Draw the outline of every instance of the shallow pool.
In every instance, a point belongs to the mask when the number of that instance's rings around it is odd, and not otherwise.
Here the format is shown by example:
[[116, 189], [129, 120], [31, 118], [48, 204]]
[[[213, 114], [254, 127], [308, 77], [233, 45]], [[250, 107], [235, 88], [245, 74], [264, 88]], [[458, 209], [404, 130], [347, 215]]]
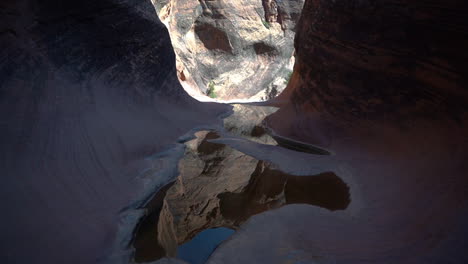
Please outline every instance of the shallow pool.
[[191, 264], [202, 264], [206, 262], [206, 261], [217, 246], [232, 235], [235, 231], [231, 229], [222, 227], [220, 228], [214, 228], [205, 230], [196, 235], [193, 239], [179, 246], [177, 252], [177, 257]]

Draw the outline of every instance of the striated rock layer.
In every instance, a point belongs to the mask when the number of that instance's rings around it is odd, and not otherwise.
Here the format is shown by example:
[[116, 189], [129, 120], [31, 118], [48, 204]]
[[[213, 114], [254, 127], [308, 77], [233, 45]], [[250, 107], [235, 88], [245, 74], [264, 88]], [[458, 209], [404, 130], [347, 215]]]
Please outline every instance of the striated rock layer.
[[[208, 177], [216, 173], [214, 152], [229, 152], [249, 161], [251, 174], [244, 173], [238, 188], [227, 189], [219, 203], [219, 212], [241, 226], [234, 236], [217, 248], [207, 263], [467, 263], [468, 213], [468, 152], [466, 105], [468, 26], [465, 18], [467, 2], [454, 0], [382, 0], [310, 0], [305, 5], [296, 37], [297, 63], [289, 86], [273, 103], [282, 107], [264, 122], [289, 149], [238, 138], [201, 139], [188, 153], [201, 147], [209, 156], [193, 157], [193, 164], [202, 161]], [[192, 127], [216, 121], [216, 117], [228, 108], [210, 104], [200, 104], [184, 93], [176, 77], [175, 59], [166, 29], [156, 19], [152, 5], [145, 1], [87, 0], [73, 2], [12, 0], [1, 3], [0, 58], [1, 155], [2, 183], [0, 187], [0, 255], [3, 263], [97, 263], [108, 255], [124, 210], [153, 179], [164, 185], [174, 178], [157, 172], [178, 163], [173, 160], [155, 160], [167, 154], [167, 146]], [[203, 224], [195, 213], [207, 217], [210, 213], [184, 203], [171, 207], [163, 192], [171, 193], [172, 201], [178, 201], [179, 193], [167, 185], [147, 207], [163, 208], [162, 226], [169, 226], [176, 221], [188, 235]], [[310, 182], [326, 182], [329, 178], [350, 193], [341, 203], [333, 203], [328, 211], [325, 202], [310, 203]], [[200, 32], [210, 32], [226, 44], [224, 32], [213, 28], [212, 18], [221, 2], [205, 1], [207, 14], [202, 16]], [[167, 251], [176, 244], [171, 238], [177, 230], [156, 226]], [[293, 150], [317, 145], [327, 150], [316, 156]], [[233, 125], [244, 119], [235, 115], [224, 123], [231, 131], [246, 136]], [[271, 2], [265, 1], [260, 4], [272, 9], [264, 14], [267, 20], [280, 19]], [[212, 192], [205, 197], [194, 197], [195, 202], [210, 201], [209, 206], [217, 203]], [[275, 202], [271, 211], [256, 214], [243, 224], [246, 217], [261, 212], [265, 202]], [[294, 189], [276, 188], [286, 174]], [[249, 124], [250, 136], [263, 135], [263, 130]], [[230, 45], [211, 45], [208, 38], [203, 45], [235, 51]], [[194, 212], [186, 225], [178, 212]], [[266, 160], [284, 173], [264, 167]], [[127, 249], [131, 234], [119, 246]], [[189, 190], [187, 178], [178, 186]], [[229, 209], [229, 205], [243, 205], [240, 210]], [[237, 180], [223, 175], [225, 182]], [[226, 168], [236, 170], [231, 161]], [[178, 262], [163, 258], [162, 263]], [[230, 147], [211, 146], [206, 142]], [[180, 241], [190, 236], [180, 235]]]
[[[156, 167], [149, 157], [155, 153], [164, 150], [180, 136], [195, 126], [216, 122], [217, 116], [229, 108], [211, 104], [201, 104], [186, 94], [177, 79], [174, 55], [166, 28], [159, 22], [149, 1], [47, 1], [14, 1], [1, 2], [0, 29], [0, 147], [0, 166], [2, 173], [0, 188], [0, 257], [2, 263], [95, 263], [107, 256], [114, 241], [121, 210], [141, 195], [144, 184], [137, 176], [149, 167]], [[149, 175], [147, 179], [166, 184], [168, 179]]]
[[[338, 162], [330, 169], [350, 185], [351, 203], [345, 211], [330, 212], [306, 205], [292, 205], [252, 217], [234, 236], [215, 251], [207, 263], [375, 263], [467, 263], [468, 229], [468, 142], [467, 95], [468, 23], [465, 17], [468, 6], [464, 1], [405, 1], [308, 0], [305, 4], [295, 40], [296, 62], [292, 79], [285, 91], [273, 103], [282, 107], [266, 119], [266, 124], [278, 134], [323, 147], [330, 151]], [[294, 161], [279, 161], [283, 168], [296, 169]]]
[[153, 0], [159, 16], [169, 29], [173, 46], [177, 57], [177, 66], [179, 79], [186, 90], [196, 98], [204, 100], [205, 95], [220, 100], [250, 99], [257, 100], [263, 100], [271, 98], [283, 90], [292, 70], [293, 41], [296, 23], [301, 11], [303, 0], [280, 1], [274, 0], [211, 1], [165, 0]]

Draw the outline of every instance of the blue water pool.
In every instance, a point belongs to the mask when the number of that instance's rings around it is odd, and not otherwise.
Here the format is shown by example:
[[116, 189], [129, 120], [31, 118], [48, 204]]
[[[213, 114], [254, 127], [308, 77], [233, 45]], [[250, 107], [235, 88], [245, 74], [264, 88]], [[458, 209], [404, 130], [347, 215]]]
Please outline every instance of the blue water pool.
[[191, 264], [201, 264], [205, 263], [208, 258], [217, 246], [232, 235], [235, 231], [231, 229], [222, 227], [220, 228], [214, 228], [205, 230], [196, 235], [193, 239], [179, 246], [178, 249], [177, 258], [184, 260]]

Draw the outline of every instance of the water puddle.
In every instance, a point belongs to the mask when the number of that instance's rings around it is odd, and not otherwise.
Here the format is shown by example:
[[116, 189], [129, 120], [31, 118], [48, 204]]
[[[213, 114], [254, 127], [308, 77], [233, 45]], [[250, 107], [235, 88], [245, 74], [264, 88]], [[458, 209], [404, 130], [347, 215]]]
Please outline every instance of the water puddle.
[[218, 195], [220, 202], [220, 210], [223, 217], [232, 221], [236, 225], [240, 225], [253, 215], [289, 204], [308, 204], [318, 206], [332, 211], [346, 209], [350, 202], [349, 188], [341, 179], [332, 172], [328, 172], [310, 176], [296, 176], [287, 174], [278, 170], [271, 169], [266, 166], [264, 162], [260, 161], [249, 183], [242, 192], [238, 193], [225, 192]]
[[176, 181], [159, 192], [147, 206], [148, 213], [137, 229], [133, 243], [135, 250], [134, 261], [139, 262], [149, 262], [165, 257], [176, 257], [184, 260], [191, 264], [204, 263], [215, 249], [219, 245], [230, 236], [247, 220], [254, 215], [290, 204], [308, 204], [321, 207], [332, 211], [346, 209], [350, 203], [349, 187], [334, 172], [327, 172], [315, 175], [297, 176], [280, 171], [271, 163], [254, 158], [223, 144], [209, 142], [210, 139], [217, 139], [219, 135], [211, 131], [200, 131], [195, 134], [196, 138], [186, 143], [186, 152], [178, 164], [180, 174]]
[[177, 257], [191, 264], [204, 264], [211, 254], [216, 248], [220, 244], [231, 236], [235, 231], [235, 230], [227, 228], [221, 227], [219, 228], [214, 228], [205, 230], [196, 235], [193, 239], [179, 246], [177, 253]]
[[323, 148], [310, 144], [302, 142], [297, 141], [276, 135], [271, 135], [273, 139], [277, 142], [279, 146], [292, 150], [299, 152], [307, 153], [311, 154], [320, 155], [331, 155], [331, 153], [327, 150]]

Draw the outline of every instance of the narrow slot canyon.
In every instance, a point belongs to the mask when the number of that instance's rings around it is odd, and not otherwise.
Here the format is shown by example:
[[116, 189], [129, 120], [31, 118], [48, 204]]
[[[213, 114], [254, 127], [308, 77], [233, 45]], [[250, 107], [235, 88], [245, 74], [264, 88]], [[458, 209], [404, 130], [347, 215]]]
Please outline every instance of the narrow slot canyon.
[[0, 106], [1, 124], [0, 247], [0, 263], [145, 264], [332, 263], [429, 263], [468, 264], [468, 89], [468, 36], [467, 3], [457, 0], [379, 0], [233, 0], [86, 0], [70, 2], [47, 0], [8, 0], [0, 4]]
[[182, 85], [188, 94], [200, 101], [235, 102], [249, 102], [264, 101], [273, 98], [283, 91], [292, 73], [294, 62], [294, 48], [293, 44], [297, 22], [298, 22], [304, 1], [300, 0], [278, 1], [274, 0], [242, 1], [233, 2], [225, 1], [217, 1], [155, 0], [153, 3], [159, 17], [168, 29], [176, 57], [176, 64], [178, 77]]

